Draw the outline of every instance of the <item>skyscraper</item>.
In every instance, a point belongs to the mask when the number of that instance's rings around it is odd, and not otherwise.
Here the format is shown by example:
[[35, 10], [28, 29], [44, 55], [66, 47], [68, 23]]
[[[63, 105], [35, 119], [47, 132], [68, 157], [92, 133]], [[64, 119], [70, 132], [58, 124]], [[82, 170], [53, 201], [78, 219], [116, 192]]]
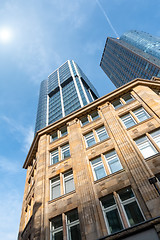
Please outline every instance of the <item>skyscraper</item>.
[[40, 89], [38, 108], [37, 115], [36, 123], [35, 132], [69, 114], [93, 101], [99, 97], [96, 90], [86, 76], [79, 67], [73, 60], [70, 61], [68, 60], [60, 67], [48, 76], [47, 80], [42, 81]]
[[133, 30], [123, 34], [119, 39], [109, 37], [107, 38], [100, 65], [103, 70], [113, 83], [117, 87], [121, 86], [126, 83], [138, 77], [139, 78], [151, 79], [153, 75], [160, 77], [160, 38], [152, 36], [148, 33], [136, 31], [137, 30]]

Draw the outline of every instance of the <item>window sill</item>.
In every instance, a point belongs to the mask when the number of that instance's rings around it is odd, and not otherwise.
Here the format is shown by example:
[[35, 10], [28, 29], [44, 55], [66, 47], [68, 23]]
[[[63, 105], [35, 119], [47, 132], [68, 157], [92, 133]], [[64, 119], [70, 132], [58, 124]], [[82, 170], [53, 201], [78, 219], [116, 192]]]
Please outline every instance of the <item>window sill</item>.
[[143, 159], [147, 161], [154, 159], [152, 158], [154, 158], [160, 155], [160, 152], [157, 153], [149, 157], [145, 158]]
[[110, 137], [107, 138], [102, 141], [100, 141], [96, 143], [91, 146], [87, 147], [86, 150], [87, 150], [102, 143], [108, 140], [110, 140]]
[[68, 196], [69, 195], [73, 194], [77, 191], [75, 190], [74, 190], [70, 192], [62, 195], [54, 199], [48, 201], [49, 205], [50, 204], [63, 198]]
[[57, 165], [58, 165], [58, 164], [63, 162], [71, 158], [71, 156], [70, 156], [66, 158], [57, 162], [57, 163], [51, 164], [47, 167], [49, 168], [53, 167]]
[[100, 182], [101, 181], [105, 179], [110, 178], [125, 171], [125, 169], [122, 169], [118, 171], [110, 174], [104, 177], [94, 181], [95, 184]]
[[81, 125], [81, 128], [84, 128], [85, 126], [89, 126], [88, 125], [101, 119], [100, 115], [97, 119], [91, 121], [84, 125]]
[[128, 128], [124, 128], [127, 130], [133, 129], [133, 128], [138, 126], [141, 125], [141, 124], [153, 119], [155, 118], [153, 117], [149, 117], [149, 118], [145, 120], [134, 125]]
[[63, 136], [56, 139], [52, 141], [51, 140], [49, 144], [55, 143], [59, 140], [64, 138], [69, 135], [67, 134]]
[[129, 103], [124, 104], [116, 109], [115, 109], [113, 105], [113, 107], [115, 111], [117, 111], [125, 106], [127, 106], [132, 103], [136, 101], [137, 101], [137, 99], [133, 99], [135, 100], [129, 102]]

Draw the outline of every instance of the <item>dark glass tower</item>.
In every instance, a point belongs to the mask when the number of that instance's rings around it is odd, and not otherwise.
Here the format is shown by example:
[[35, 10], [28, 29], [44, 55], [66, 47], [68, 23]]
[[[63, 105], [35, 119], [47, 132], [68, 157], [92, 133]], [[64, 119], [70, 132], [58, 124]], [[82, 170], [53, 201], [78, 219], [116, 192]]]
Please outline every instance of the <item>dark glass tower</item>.
[[48, 76], [47, 80], [42, 81], [40, 89], [37, 117], [36, 121], [35, 132], [69, 114], [78, 109], [95, 100], [99, 97], [96, 90], [88, 79], [76, 63], [73, 60], [69, 61], [69, 60], [60, 67]]
[[160, 77], [160, 38], [152, 36], [147, 33], [133, 30], [123, 34], [119, 39], [117, 39], [108, 37], [106, 42], [101, 61], [100, 66], [117, 88], [128, 82], [138, 77], [140, 78], [151, 79], [153, 75]]

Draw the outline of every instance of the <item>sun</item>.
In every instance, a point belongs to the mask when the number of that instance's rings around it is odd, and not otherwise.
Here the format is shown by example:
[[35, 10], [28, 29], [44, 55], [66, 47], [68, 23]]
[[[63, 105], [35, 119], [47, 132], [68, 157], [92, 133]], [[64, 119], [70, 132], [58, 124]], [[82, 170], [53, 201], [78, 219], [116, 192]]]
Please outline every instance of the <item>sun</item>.
[[0, 29], [0, 40], [2, 43], [6, 43], [10, 42], [12, 38], [12, 34], [10, 29], [8, 28], [4, 28]]

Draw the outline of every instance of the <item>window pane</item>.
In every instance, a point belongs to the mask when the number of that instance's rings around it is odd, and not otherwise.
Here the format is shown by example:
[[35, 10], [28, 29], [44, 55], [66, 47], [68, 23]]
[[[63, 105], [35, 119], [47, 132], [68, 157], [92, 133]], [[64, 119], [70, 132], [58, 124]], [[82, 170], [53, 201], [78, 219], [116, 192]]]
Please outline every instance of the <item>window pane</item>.
[[79, 219], [78, 217], [78, 213], [77, 209], [75, 209], [67, 213], [67, 217], [68, 223], [71, 223]]
[[61, 195], [60, 192], [60, 183], [59, 185], [53, 186], [52, 189], [52, 199], [59, 197]]
[[122, 228], [123, 230], [122, 222], [121, 222], [119, 214], [117, 209], [113, 209], [115, 210], [112, 210], [108, 212], [106, 212], [106, 217], [108, 222], [110, 233], [114, 233], [120, 231]]
[[124, 201], [130, 198], [134, 197], [134, 195], [132, 189], [129, 187], [126, 188], [119, 191], [118, 192], [119, 195], [121, 200]]
[[71, 155], [70, 154], [69, 144], [66, 145], [61, 148], [62, 152], [62, 160], [63, 160]]
[[90, 114], [92, 118], [92, 120], [94, 120], [100, 117], [99, 116], [99, 115], [97, 111], [93, 112]]
[[122, 169], [122, 166], [118, 157], [115, 150], [111, 151], [109, 153], [105, 154], [105, 157], [109, 167], [111, 173], [113, 173]]
[[106, 176], [106, 174], [103, 164], [101, 157], [100, 157], [98, 158], [97, 158], [91, 161], [92, 167], [95, 174], [95, 180], [97, 180]]
[[64, 176], [64, 192], [67, 193], [73, 191], [75, 189], [73, 175], [72, 171], [65, 173]]
[[125, 101], [127, 103], [128, 103], [134, 100], [130, 93], [127, 94], [122, 97]]
[[105, 196], [101, 201], [104, 208], [107, 208], [116, 204], [114, 198], [112, 194]]
[[56, 217], [52, 220], [51, 225], [51, 229], [54, 230], [62, 226], [62, 216], [61, 215]]
[[127, 114], [122, 117], [121, 118], [121, 119], [126, 127], [127, 128], [134, 126], [136, 123], [132, 116], [130, 115], [132, 114]]
[[112, 104], [114, 107], [116, 109], [122, 106], [122, 104], [120, 100], [121, 99], [118, 99], [114, 101], [113, 100]]
[[142, 107], [138, 109], [137, 109], [134, 111], [133, 112], [138, 119], [140, 123], [141, 122], [149, 118], [150, 117], [148, 113], [145, 111], [143, 107]]
[[63, 240], [63, 231], [58, 232], [54, 233], [53, 232], [52, 239], [53, 240]]
[[85, 136], [87, 147], [91, 146], [95, 144], [95, 141], [94, 136], [92, 131], [91, 133], [90, 133], [86, 135]]
[[96, 132], [100, 142], [101, 141], [102, 141], [108, 138], [108, 135], [104, 126], [98, 129], [96, 129]]
[[67, 127], [66, 126], [60, 129], [61, 137], [67, 135]]
[[150, 134], [160, 149], [160, 130], [157, 130], [155, 131]]
[[85, 124], [89, 123], [87, 116], [86, 116], [82, 118], [81, 119], [82, 126], [87, 125]]
[[53, 141], [57, 139], [58, 139], [58, 135], [56, 130], [51, 136], [51, 141]]
[[74, 240], [81, 240], [80, 228], [79, 224], [71, 227], [70, 226], [70, 230], [71, 238], [69, 239]]
[[60, 178], [58, 177], [54, 177], [56, 178], [51, 179], [51, 200], [60, 196], [61, 195], [60, 186]]
[[144, 219], [140, 210], [136, 201], [132, 202], [128, 204], [127, 203], [124, 207], [130, 224], [130, 226], [132, 226], [141, 222], [145, 220]]
[[106, 176], [106, 174], [103, 166], [101, 165], [102, 166], [98, 166], [94, 168], [96, 177], [97, 180]]
[[67, 216], [67, 227], [69, 238], [69, 240], [81, 240], [81, 236], [80, 232], [79, 223], [78, 213], [77, 209], [75, 209], [71, 211], [66, 214]]
[[51, 164], [54, 164], [58, 162], [59, 160], [58, 149], [54, 150], [56, 151], [51, 152]]
[[140, 138], [135, 141], [144, 158], [150, 157], [151, 156], [157, 153], [157, 151], [147, 137], [146, 136], [141, 138]]

